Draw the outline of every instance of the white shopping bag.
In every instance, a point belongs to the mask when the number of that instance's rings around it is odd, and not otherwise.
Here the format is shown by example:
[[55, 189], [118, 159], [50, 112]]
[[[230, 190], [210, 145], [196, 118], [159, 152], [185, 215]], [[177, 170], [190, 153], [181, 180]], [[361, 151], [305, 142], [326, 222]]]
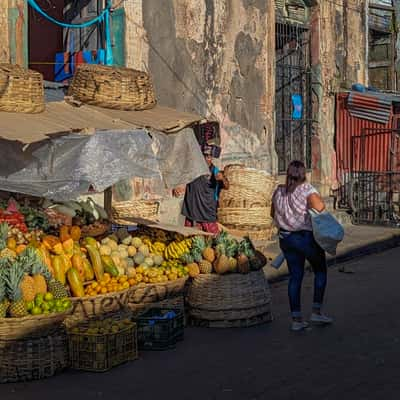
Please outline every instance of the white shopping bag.
[[344, 230], [342, 226], [336, 219], [332, 214], [325, 210], [320, 213], [313, 209], [309, 209], [309, 213], [311, 217], [314, 236], [315, 240], [320, 246], [323, 250], [332, 255], [336, 255], [336, 250], [339, 243], [343, 240], [344, 236]]

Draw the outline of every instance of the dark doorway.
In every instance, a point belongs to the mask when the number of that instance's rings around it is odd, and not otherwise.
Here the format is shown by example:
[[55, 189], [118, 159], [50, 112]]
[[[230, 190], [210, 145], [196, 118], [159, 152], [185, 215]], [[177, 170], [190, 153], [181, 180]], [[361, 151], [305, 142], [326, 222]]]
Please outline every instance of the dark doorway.
[[[54, 70], [55, 54], [63, 51], [63, 28], [56, 25], [46, 19], [29, 7], [29, 12], [28, 16], [29, 20], [28, 27], [29, 41], [28, 39], [29, 53], [29, 68], [37, 71], [43, 74], [45, 80], [53, 81], [55, 73]], [[38, 5], [50, 16], [60, 21], [63, 21], [64, 0], [37, 0]]]

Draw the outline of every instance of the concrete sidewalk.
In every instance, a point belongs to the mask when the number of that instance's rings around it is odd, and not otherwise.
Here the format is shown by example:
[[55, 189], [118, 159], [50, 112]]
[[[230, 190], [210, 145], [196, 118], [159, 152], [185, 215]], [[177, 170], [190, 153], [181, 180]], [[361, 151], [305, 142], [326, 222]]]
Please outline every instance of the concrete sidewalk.
[[[345, 238], [338, 248], [336, 259], [328, 255], [328, 265], [339, 264], [356, 258], [378, 253], [395, 247], [400, 246], [400, 228], [390, 228], [374, 226], [367, 226], [345, 225]], [[256, 241], [255, 245], [259, 249], [267, 256], [269, 263], [265, 268], [265, 273], [270, 281], [282, 278], [288, 275], [288, 270], [285, 261], [278, 270], [270, 266], [270, 263], [280, 252], [278, 240], [276, 237], [276, 241], [266, 243]]]

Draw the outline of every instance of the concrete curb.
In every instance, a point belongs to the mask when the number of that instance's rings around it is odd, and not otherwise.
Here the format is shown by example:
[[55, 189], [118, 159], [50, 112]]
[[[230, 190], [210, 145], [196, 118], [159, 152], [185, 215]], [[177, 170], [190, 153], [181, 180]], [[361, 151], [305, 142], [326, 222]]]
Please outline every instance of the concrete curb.
[[[365, 256], [377, 254], [391, 249], [400, 246], [400, 229], [398, 235], [394, 234], [392, 237], [363, 245], [347, 249], [337, 255], [337, 257], [328, 256], [327, 259], [328, 268], [334, 267], [343, 264], [347, 263], [353, 260], [365, 257]], [[277, 270], [271, 266], [270, 261], [264, 269], [265, 275], [270, 283], [275, 283], [287, 280], [289, 276], [287, 269], [286, 262]], [[311, 271], [310, 267], [307, 263], [306, 268], [307, 271]]]

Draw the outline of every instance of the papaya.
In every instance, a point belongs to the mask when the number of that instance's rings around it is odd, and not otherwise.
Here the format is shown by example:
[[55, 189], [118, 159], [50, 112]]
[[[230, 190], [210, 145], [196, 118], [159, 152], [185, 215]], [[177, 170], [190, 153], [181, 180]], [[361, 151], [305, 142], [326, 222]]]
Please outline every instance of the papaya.
[[101, 257], [99, 252], [97, 248], [97, 244], [96, 246], [88, 245], [87, 243], [86, 248], [88, 252], [91, 264], [93, 268], [95, 276], [97, 281], [102, 281], [102, 280], [104, 276], [104, 270]]
[[64, 254], [64, 250], [63, 246], [61, 242], [59, 242], [50, 249], [52, 253], [57, 254], [55, 255], [59, 255]]
[[47, 267], [52, 274], [53, 276], [54, 274], [54, 270], [53, 268], [50, 254], [48, 250], [45, 246], [44, 244], [40, 243], [37, 247], [37, 254], [39, 255], [43, 262]]
[[15, 251], [17, 255], [21, 254], [24, 250], [25, 252], [25, 250], [27, 246], [24, 244], [19, 244], [21, 245], [17, 245], [14, 251]]
[[81, 255], [78, 255], [76, 254], [72, 256], [71, 261], [72, 267], [76, 269], [78, 272], [82, 281], [85, 281], [85, 273], [83, 265], [83, 259]]
[[81, 228], [78, 226], [75, 225], [71, 227], [70, 231], [70, 235], [72, 239], [76, 242], [80, 242], [79, 241], [81, 237]]
[[59, 230], [59, 233], [60, 241], [64, 243], [66, 241], [71, 238], [69, 229], [71, 229], [66, 225], [62, 225]]
[[112, 276], [110, 277], [117, 277], [119, 274], [118, 268], [116, 266], [113, 260], [110, 256], [104, 255], [102, 255], [101, 258], [103, 264], [104, 270], [104, 272], [108, 273]]
[[54, 278], [61, 282], [64, 286], [66, 282], [65, 269], [64, 261], [62, 256], [57, 255], [52, 257], [52, 266], [54, 273]]
[[70, 238], [68, 239], [62, 243], [62, 244], [64, 251], [64, 252], [67, 256], [72, 257], [72, 256], [74, 252], [74, 243], [72, 239]]
[[89, 261], [86, 257], [83, 257], [83, 265], [85, 276], [85, 281], [89, 281], [94, 280], [95, 274], [94, 276], [94, 271]]
[[73, 267], [68, 270], [67, 275], [68, 284], [69, 284], [73, 297], [82, 297], [86, 294], [85, 293], [82, 280], [81, 279], [78, 271]]
[[86, 237], [83, 241], [85, 245], [95, 246], [93, 247], [97, 248], [97, 243], [96, 239], [95, 239], [91, 237]]
[[65, 273], [72, 267], [71, 258], [64, 254], [59, 255], [62, 257], [64, 265], [64, 269]]
[[48, 250], [52, 250], [57, 244], [60, 244], [60, 241], [58, 237], [51, 235], [46, 235], [42, 240], [42, 242], [46, 247]]

